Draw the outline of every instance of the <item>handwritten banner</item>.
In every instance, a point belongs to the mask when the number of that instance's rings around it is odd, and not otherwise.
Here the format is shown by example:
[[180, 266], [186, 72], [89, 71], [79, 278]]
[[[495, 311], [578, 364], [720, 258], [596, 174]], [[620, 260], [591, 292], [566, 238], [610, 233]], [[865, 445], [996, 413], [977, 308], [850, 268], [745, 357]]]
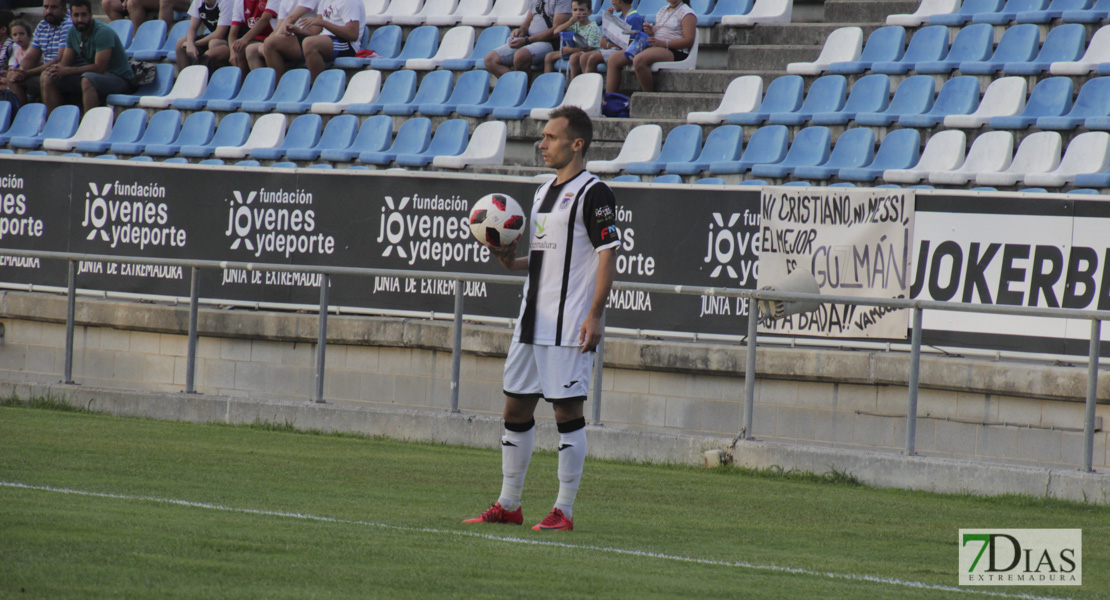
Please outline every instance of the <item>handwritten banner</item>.
[[[764, 187], [761, 199], [761, 240], [759, 286], [773, 285], [800, 267], [813, 273], [821, 293], [842, 296], [900, 298], [908, 297], [912, 274], [910, 250], [913, 238], [915, 196], [912, 190], [832, 188]], [[907, 311], [824, 303], [816, 311], [786, 317], [760, 326], [767, 332], [831, 337], [906, 338], [908, 319]]]

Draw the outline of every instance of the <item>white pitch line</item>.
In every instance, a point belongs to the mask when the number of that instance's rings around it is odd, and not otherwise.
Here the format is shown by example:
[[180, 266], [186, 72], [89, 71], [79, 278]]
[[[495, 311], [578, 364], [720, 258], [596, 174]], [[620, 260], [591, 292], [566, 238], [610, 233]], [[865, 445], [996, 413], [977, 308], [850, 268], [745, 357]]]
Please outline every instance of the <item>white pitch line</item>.
[[34, 490], [101, 498], [149, 502], [255, 515], [291, 518], [311, 521], [354, 525], [420, 533], [443, 534], [485, 539], [498, 542], [524, 544], [582, 550], [706, 565], [795, 574], [830, 579], [870, 582], [912, 588], [1030, 600], [1069, 600], [1066, 598], [1025, 594], [1010, 594], [967, 587], [958, 587], [876, 576], [847, 573], [827, 572], [775, 565], [699, 558], [623, 548], [577, 544], [563, 542], [495, 535], [469, 531], [413, 527], [300, 513], [259, 509], [232, 507], [223, 505], [176, 499], [106, 493], [0, 481], [0, 487]]

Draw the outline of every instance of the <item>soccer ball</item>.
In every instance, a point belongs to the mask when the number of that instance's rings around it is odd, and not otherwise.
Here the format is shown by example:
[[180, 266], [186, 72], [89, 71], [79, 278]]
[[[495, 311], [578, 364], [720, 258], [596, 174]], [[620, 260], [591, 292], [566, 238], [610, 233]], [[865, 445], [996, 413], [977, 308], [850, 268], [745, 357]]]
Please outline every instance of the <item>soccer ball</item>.
[[475, 203], [470, 213], [469, 220], [471, 232], [479, 243], [491, 248], [502, 248], [510, 245], [522, 235], [526, 221], [524, 211], [516, 200], [505, 194], [494, 193], [484, 196]]

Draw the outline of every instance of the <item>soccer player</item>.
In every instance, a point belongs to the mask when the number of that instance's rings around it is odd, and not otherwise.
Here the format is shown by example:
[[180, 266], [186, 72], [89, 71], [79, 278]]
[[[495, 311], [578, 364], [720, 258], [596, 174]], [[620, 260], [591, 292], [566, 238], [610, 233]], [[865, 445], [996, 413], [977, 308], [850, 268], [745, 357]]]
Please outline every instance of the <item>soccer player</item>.
[[614, 197], [609, 187], [585, 170], [585, 156], [592, 139], [592, 122], [579, 107], [565, 106], [552, 111], [539, 146], [546, 166], [555, 168], [556, 178], [540, 186], [534, 197], [529, 255], [516, 258], [516, 242], [496, 255], [506, 269], [529, 271], [520, 312], [504, 369], [504, 433], [502, 441], [503, 484], [499, 500], [479, 516], [463, 523], [522, 523], [521, 492], [534, 444], [534, 413], [540, 397], [552, 404], [560, 437], [558, 471], [560, 486], [554, 508], [533, 530], [573, 530], [573, 506], [582, 473], [587, 447], [583, 412], [597, 346], [603, 334], [601, 320], [614, 277], [619, 233], [616, 223]]

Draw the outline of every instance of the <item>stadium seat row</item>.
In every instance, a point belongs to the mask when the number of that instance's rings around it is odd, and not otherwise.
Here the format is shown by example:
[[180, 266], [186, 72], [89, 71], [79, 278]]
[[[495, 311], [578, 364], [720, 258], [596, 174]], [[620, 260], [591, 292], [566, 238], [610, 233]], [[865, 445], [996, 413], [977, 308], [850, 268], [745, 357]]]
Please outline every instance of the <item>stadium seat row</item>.
[[642, 125], [630, 132], [616, 160], [588, 162], [588, 169], [597, 173], [623, 172], [634, 175], [653, 175], [664, 172], [678, 176], [707, 172], [712, 175], [737, 174], [776, 179], [791, 177], [817, 181], [840, 180], [869, 182], [881, 179], [889, 183], [912, 184], [925, 180], [933, 184], [1006, 186], [1033, 185], [1058, 188], [1072, 183], [1098, 187], [1110, 187], [1110, 132], [1087, 132], [1074, 137], [1061, 157], [1063, 138], [1055, 131], [1036, 132], [1023, 139], [1015, 154], [1013, 133], [1006, 131], [989, 131], [978, 136], [968, 150], [966, 134], [961, 130], [944, 130], [932, 136], [921, 150], [921, 134], [913, 128], [890, 131], [875, 150], [876, 132], [869, 128], [846, 129], [833, 147], [830, 129], [817, 125], [801, 129], [790, 142], [788, 129], [782, 125], [771, 125], [756, 129], [745, 146], [741, 126], [725, 125], [712, 129], [702, 144], [702, 131], [699, 125], [688, 124], [674, 128], [661, 144], [662, 130], [658, 125]]
[[948, 128], [1024, 129], [1030, 127], [1048, 130], [1068, 131], [1083, 127], [1089, 130], [1110, 130], [1110, 77], [1096, 77], [1089, 80], [1075, 93], [1073, 80], [1068, 77], [1051, 77], [1040, 80], [1027, 95], [1027, 78], [1012, 76], [993, 80], [980, 97], [980, 82], [977, 77], [963, 76], [948, 79], [937, 94], [933, 77], [922, 75], [906, 77], [890, 97], [890, 81], [885, 74], [871, 74], [858, 79], [848, 95], [845, 80], [840, 75], [826, 75], [814, 81], [808, 94], [803, 94], [804, 81], [797, 75], [781, 76], [771, 81], [764, 94], [760, 76], [742, 76], [732, 81], [726, 89], [718, 108], [712, 111], [687, 113], [689, 123], [714, 124], [725, 122], [742, 125], [778, 124], [789, 125], [843, 125], [853, 122], [859, 125], [886, 127], [894, 125], [931, 128], [942, 124]]
[[[330, 119], [325, 127], [319, 114], [296, 116], [287, 127], [288, 116], [278, 113], [262, 115], [252, 123], [247, 113], [231, 113], [216, 123], [215, 113], [200, 110], [185, 117], [179, 110], [169, 109], [156, 112], [148, 118], [144, 108], [127, 109], [116, 118], [111, 107], [92, 108], [82, 120], [77, 106], [63, 106], [54, 110], [47, 119], [44, 104], [28, 104], [21, 108], [11, 126], [0, 134], [0, 143], [25, 151], [44, 150], [92, 155], [105, 154], [195, 158], [245, 158], [279, 160], [358, 162], [383, 166], [395, 161], [399, 166], [423, 167], [435, 162], [435, 167], [458, 168], [475, 164], [502, 164], [507, 131], [504, 121], [481, 122], [471, 136], [468, 121], [456, 118], [439, 124], [433, 136], [430, 118], [408, 118], [394, 136], [392, 117], [381, 115], [360, 122], [356, 115], [340, 115]], [[0, 121], [7, 121], [7, 103], [0, 106]]]
[[889, 15], [886, 20], [887, 24], [913, 27], [927, 24], [934, 25], [957, 26], [969, 23], [1005, 25], [1009, 23], [1026, 24], [1045, 24], [1058, 20], [1068, 23], [1094, 23], [1110, 18], [1110, 0], [965, 0], [961, 5], [959, 0], [924, 0], [914, 13]]
[[[1085, 26], [1078, 24], [1065, 24], [1049, 30], [1042, 43], [1038, 25], [1026, 24], [1007, 27], [996, 47], [993, 42], [994, 28], [987, 24], [976, 24], [960, 29], [950, 47], [948, 28], [940, 25], [928, 26], [917, 31], [906, 45], [906, 30], [900, 26], [888, 26], [874, 30], [861, 50], [862, 30], [858, 27], [847, 27], [834, 30], [828, 37], [818, 58], [812, 62], [792, 63], [787, 66], [787, 73], [813, 75], [827, 72], [837, 74], [881, 73], [894, 75], [912, 72], [923, 74], [946, 74], [956, 70], [962, 74], [991, 75], [997, 72], [1020, 75], [1037, 75], [1049, 71], [1060, 74], [1083, 74], [1096, 70], [1110, 53], [1110, 26], [1100, 28], [1087, 44]], [[1087, 65], [1083, 70], [1077, 70], [1076, 63]]]

